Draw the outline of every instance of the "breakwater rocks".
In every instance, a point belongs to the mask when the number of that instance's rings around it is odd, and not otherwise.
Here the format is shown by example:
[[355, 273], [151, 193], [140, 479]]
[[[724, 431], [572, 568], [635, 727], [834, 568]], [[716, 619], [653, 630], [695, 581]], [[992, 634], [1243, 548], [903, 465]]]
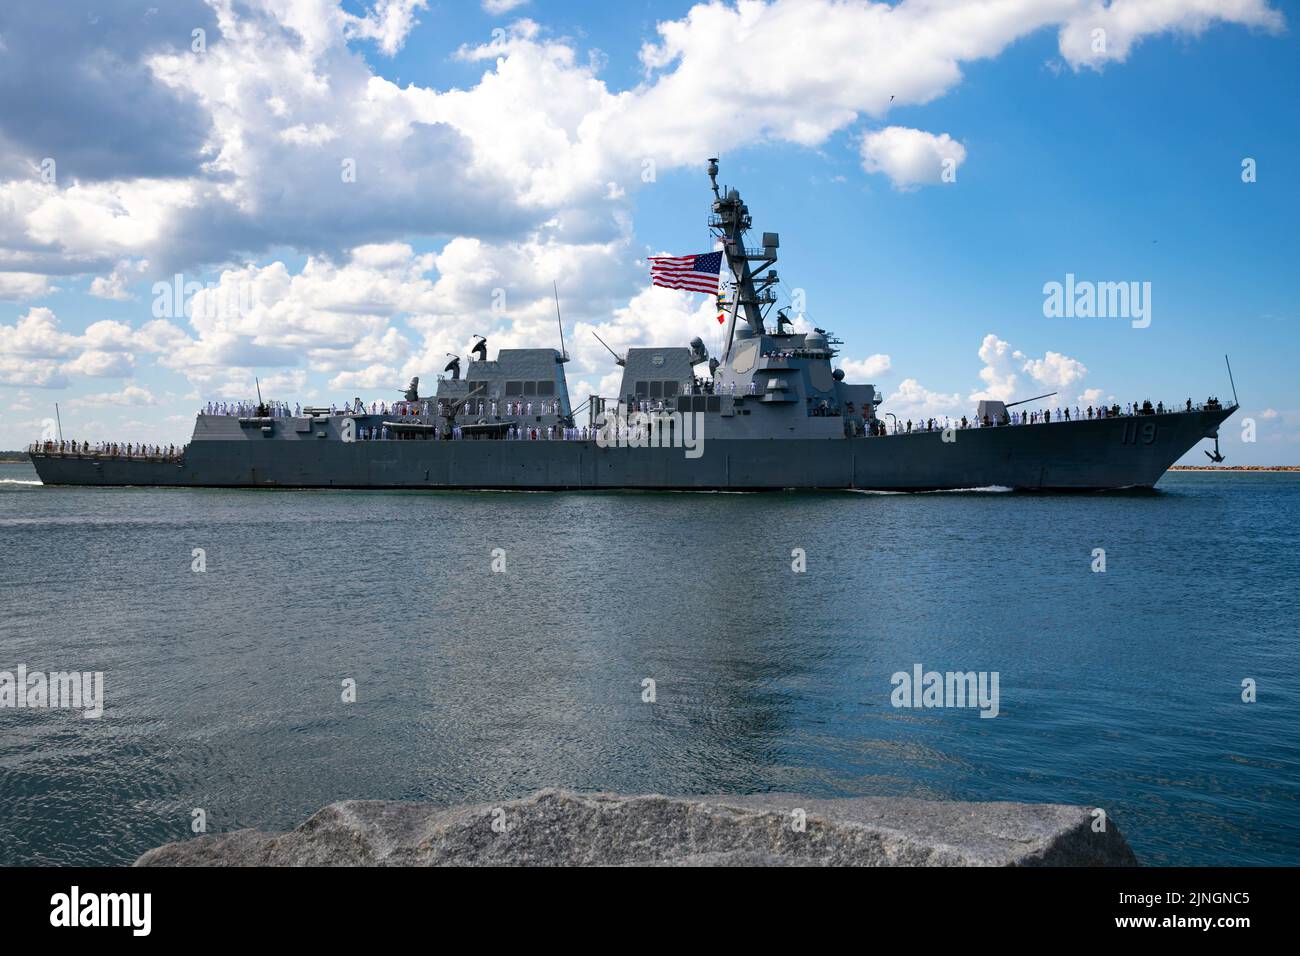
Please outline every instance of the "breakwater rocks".
[[788, 795], [701, 797], [629, 796], [544, 790], [525, 798], [498, 804], [440, 808], [422, 803], [387, 801], [345, 801], [325, 807], [291, 833], [272, 833], [244, 830], [168, 844], [143, 854], [136, 866], [557, 865], [803, 865], [898, 866], [1137, 865], [1137, 859], [1112, 821], [1095, 833], [1093, 808], [1062, 805], [946, 802], [890, 797], [817, 799]]

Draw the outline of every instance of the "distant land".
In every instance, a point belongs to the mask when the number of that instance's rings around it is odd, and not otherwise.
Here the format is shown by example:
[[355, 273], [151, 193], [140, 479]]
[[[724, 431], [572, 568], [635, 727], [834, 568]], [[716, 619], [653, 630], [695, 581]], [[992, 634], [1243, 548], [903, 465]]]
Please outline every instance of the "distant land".
[[5, 462], [26, 462], [30, 460], [26, 451], [6, 451], [0, 450], [0, 461]]
[[1293, 472], [1300, 471], [1300, 466], [1287, 466], [1279, 465], [1271, 466], [1249, 465], [1230, 466], [1214, 465], [1207, 466], [1191, 465], [1175, 465], [1170, 467], [1169, 471], [1199, 471], [1222, 472]]

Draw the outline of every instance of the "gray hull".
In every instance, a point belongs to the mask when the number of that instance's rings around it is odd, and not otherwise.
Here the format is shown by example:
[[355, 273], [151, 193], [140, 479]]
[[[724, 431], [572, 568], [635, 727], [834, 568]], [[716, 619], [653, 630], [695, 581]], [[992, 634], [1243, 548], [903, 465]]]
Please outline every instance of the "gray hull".
[[1150, 487], [1199, 440], [1217, 435], [1217, 426], [1236, 409], [1220, 408], [1182, 413], [960, 430], [946, 443], [941, 432], [840, 439], [716, 439], [702, 442], [703, 456], [689, 460], [681, 448], [601, 448], [593, 441], [412, 440], [347, 442], [266, 440], [255, 430], [192, 442], [179, 462], [38, 453], [31, 457], [42, 482], [53, 485], [386, 489], [604, 490], [609, 489], [709, 490], [844, 489], [918, 491], [998, 486], [1029, 490], [1076, 490]]

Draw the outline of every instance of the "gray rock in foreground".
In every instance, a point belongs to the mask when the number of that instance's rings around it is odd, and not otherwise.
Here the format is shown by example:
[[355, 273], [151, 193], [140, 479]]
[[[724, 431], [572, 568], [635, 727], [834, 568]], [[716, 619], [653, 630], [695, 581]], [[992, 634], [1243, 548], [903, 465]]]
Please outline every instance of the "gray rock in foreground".
[[[889, 797], [820, 800], [790, 795], [698, 797], [628, 796], [544, 790], [525, 798], [496, 805], [438, 808], [422, 803], [386, 801], [345, 801], [325, 807], [291, 833], [273, 834], [244, 830], [165, 845], [141, 855], [136, 866], [557, 865], [673, 865], [682, 866], [817, 865], [890, 866], [1137, 865], [1135, 855], [1112, 822], [1104, 833], [1094, 833], [1092, 808], [1061, 805], [941, 802]], [[793, 828], [796, 808], [806, 812], [805, 832]]]

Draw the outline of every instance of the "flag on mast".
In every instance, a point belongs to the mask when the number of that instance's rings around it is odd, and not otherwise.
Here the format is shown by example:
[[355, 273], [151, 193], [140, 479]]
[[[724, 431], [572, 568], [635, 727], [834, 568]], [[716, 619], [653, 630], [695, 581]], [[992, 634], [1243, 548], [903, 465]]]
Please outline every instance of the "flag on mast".
[[723, 254], [718, 251], [709, 253], [676, 257], [650, 257], [652, 284], [669, 288], [717, 295]]

